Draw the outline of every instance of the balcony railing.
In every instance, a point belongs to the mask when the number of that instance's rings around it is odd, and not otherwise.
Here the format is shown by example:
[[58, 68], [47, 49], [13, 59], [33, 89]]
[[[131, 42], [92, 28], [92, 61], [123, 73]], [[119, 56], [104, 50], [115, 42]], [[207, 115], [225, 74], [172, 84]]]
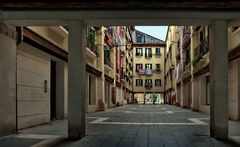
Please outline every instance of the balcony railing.
[[200, 45], [198, 46], [194, 49], [194, 54], [193, 65], [195, 65], [205, 54], [209, 52], [209, 41], [206, 39], [200, 42], [202, 43], [198, 44]]
[[86, 44], [87, 48], [89, 48], [96, 56], [97, 54], [97, 47], [96, 40], [94, 39], [87, 38], [87, 46]]
[[155, 71], [157, 73], [161, 73], [161, 68], [156, 68]]
[[146, 83], [145, 86], [146, 89], [151, 89], [152, 87], [152, 83]]
[[145, 69], [138, 69], [137, 71], [139, 75], [144, 75], [145, 73]]
[[104, 58], [104, 64], [108, 66], [113, 69], [113, 64], [109, 58]]
[[145, 74], [148, 75], [152, 75], [153, 74], [153, 70], [151, 69], [145, 69]]

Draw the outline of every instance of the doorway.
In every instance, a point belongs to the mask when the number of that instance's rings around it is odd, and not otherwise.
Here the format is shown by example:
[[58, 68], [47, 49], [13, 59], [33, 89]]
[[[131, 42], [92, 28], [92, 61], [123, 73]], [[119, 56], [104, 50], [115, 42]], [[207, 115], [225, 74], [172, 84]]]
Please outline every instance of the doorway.
[[50, 85], [51, 83], [50, 92], [50, 120], [55, 120], [56, 118], [56, 63], [55, 61], [51, 61], [51, 69], [50, 78], [51, 82]]

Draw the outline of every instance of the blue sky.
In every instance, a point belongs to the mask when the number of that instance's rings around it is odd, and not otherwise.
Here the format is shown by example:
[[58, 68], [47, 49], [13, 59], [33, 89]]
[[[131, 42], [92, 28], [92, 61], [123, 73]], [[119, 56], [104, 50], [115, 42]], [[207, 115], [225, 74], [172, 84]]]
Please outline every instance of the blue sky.
[[138, 30], [145, 33], [160, 39], [164, 41], [165, 41], [166, 36], [167, 32], [168, 26], [135, 26], [136, 30]]

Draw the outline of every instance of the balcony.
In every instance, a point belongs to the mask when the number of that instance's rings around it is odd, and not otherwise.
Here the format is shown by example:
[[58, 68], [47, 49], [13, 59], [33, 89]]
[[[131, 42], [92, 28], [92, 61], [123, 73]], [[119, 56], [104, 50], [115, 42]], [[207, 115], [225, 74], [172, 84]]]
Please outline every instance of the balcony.
[[87, 38], [87, 42], [86, 47], [87, 50], [86, 55], [92, 58], [96, 58], [97, 55], [98, 57], [97, 49], [96, 40], [94, 39]]
[[113, 64], [110, 60], [109, 58], [104, 58], [104, 64], [106, 69], [109, 70], [113, 70]]
[[198, 44], [200, 45], [198, 46], [194, 49], [194, 58], [192, 62], [193, 62], [192, 64], [194, 65], [198, 63], [203, 57], [205, 54], [209, 52], [209, 41], [208, 43], [207, 39], [204, 40], [200, 42], [202, 43]]
[[146, 89], [151, 89], [152, 87], [152, 83], [146, 83], [145, 86]]
[[156, 68], [155, 71], [155, 73], [159, 74], [160, 73], [163, 71], [159, 68]]
[[153, 74], [153, 70], [151, 69], [145, 69], [145, 74], [148, 75], [152, 75]]
[[190, 27], [184, 27], [183, 30], [183, 48], [186, 48], [190, 43], [191, 42], [190, 38], [191, 30], [190, 32]]
[[138, 69], [137, 71], [139, 75], [144, 75], [145, 73], [145, 69]]

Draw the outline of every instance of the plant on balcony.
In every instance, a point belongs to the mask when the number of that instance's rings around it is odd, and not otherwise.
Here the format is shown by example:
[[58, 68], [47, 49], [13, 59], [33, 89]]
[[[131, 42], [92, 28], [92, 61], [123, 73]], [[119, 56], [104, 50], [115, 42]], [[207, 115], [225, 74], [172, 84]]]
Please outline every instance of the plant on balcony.
[[203, 56], [209, 51], [209, 48], [206, 46], [203, 47], [203, 52], [198, 54], [193, 60], [192, 63], [194, 67], [202, 58], [203, 60]]
[[88, 32], [87, 41], [87, 46], [92, 52], [96, 54], [97, 57], [99, 57], [99, 55], [97, 51], [96, 36], [96, 32], [94, 30], [90, 29]]
[[202, 55], [200, 54], [199, 54], [193, 59], [192, 64], [194, 66], [202, 59]]
[[92, 41], [93, 39], [95, 41], [96, 36], [96, 32], [92, 30], [89, 31], [89, 37], [88, 35], [89, 39], [90, 40]]

